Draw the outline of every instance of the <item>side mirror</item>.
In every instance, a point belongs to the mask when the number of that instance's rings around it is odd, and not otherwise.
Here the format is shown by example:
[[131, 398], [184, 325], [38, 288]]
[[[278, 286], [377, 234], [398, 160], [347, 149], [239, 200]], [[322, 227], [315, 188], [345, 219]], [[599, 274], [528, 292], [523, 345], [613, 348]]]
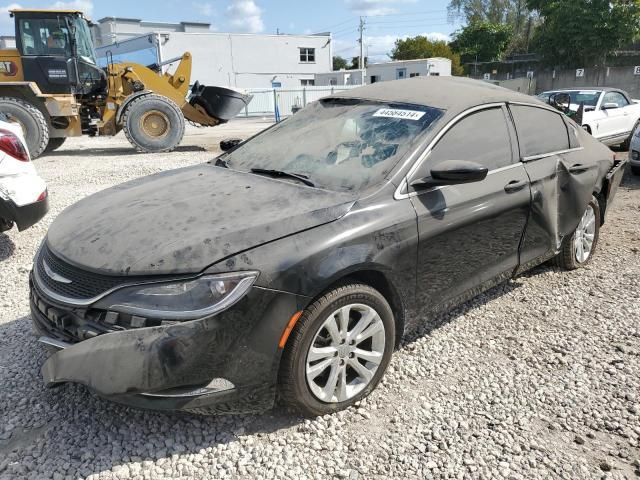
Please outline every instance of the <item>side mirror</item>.
[[603, 110], [614, 109], [615, 109], [619, 108], [618, 104], [614, 103], [604, 103], [602, 107]]
[[243, 142], [243, 139], [233, 138], [231, 139], [225, 139], [220, 142], [219, 146], [221, 151], [226, 152], [236, 147], [241, 143]]
[[427, 187], [445, 185], [452, 185], [470, 183], [481, 181], [485, 179], [488, 173], [488, 168], [474, 162], [459, 160], [451, 160], [441, 162], [432, 168], [430, 172], [431, 176], [418, 179], [411, 182], [411, 186], [418, 187]]

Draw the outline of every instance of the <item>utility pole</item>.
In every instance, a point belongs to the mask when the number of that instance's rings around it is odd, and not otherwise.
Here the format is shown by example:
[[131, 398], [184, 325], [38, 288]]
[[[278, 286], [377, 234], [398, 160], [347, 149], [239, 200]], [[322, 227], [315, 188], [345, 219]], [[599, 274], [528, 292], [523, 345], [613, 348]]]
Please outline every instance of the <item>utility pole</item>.
[[359, 29], [359, 36], [360, 52], [358, 66], [361, 71], [364, 67], [364, 49], [363, 36], [365, 24], [364, 17], [360, 16]]

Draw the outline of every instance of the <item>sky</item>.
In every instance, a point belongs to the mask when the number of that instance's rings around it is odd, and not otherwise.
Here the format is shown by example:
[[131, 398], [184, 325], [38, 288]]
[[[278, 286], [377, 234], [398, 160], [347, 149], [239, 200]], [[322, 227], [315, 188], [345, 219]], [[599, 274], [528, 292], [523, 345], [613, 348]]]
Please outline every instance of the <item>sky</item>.
[[449, 0], [316, 0], [312, 1], [292, 0], [183, 0], [179, 1], [155, 0], [88, 0], [54, 1], [20, 0], [13, 2], [0, 2], [0, 34], [13, 34], [13, 24], [7, 12], [13, 8], [78, 8], [95, 20], [108, 16], [115, 16], [167, 22], [198, 21], [210, 23], [212, 31], [227, 32], [275, 33], [305, 34], [332, 31], [334, 40], [333, 53], [348, 58], [358, 55], [357, 32], [359, 17], [363, 15], [365, 23], [365, 54], [374, 61], [385, 61], [397, 38], [419, 35], [426, 35], [433, 39], [449, 39], [451, 34], [460, 27], [460, 23], [448, 21], [446, 7]]

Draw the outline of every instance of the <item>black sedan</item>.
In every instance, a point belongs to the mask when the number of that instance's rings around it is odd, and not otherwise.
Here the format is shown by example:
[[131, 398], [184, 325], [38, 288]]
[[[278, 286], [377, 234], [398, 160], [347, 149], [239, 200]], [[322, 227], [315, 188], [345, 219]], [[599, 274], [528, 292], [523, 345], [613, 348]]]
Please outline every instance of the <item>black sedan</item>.
[[422, 77], [366, 86], [323, 99], [206, 164], [164, 172], [104, 190], [68, 208], [55, 220], [36, 256], [31, 279], [31, 307], [34, 326], [53, 351], [41, 370], [46, 384], [77, 382], [112, 400], [140, 407], [205, 412], [251, 412], [270, 408], [278, 396], [307, 415], [320, 415], [340, 410], [369, 395], [381, 379], [402, 336], [425, 320], [549, 259], [570, 270], [586, 265], [594, 255], [600, 230], [622, 175], [624, 163], [570, 120], [534, 98], [472, 80]]

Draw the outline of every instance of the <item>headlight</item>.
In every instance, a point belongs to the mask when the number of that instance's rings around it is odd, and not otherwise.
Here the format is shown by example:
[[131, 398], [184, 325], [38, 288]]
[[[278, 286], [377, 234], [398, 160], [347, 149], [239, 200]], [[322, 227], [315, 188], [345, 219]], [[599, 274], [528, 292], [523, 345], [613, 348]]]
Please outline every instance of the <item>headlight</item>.
[[215, 314], [232, 306], [246, 294], [258, 276], [258, 272], [240, 272], [226, 274], [206, 275], [193, 279], [181, 281], [150, 283], [127, 287], [118, 290], [96, 303], [95, 307], [124, 313], [160, 319], [187, 320]]

